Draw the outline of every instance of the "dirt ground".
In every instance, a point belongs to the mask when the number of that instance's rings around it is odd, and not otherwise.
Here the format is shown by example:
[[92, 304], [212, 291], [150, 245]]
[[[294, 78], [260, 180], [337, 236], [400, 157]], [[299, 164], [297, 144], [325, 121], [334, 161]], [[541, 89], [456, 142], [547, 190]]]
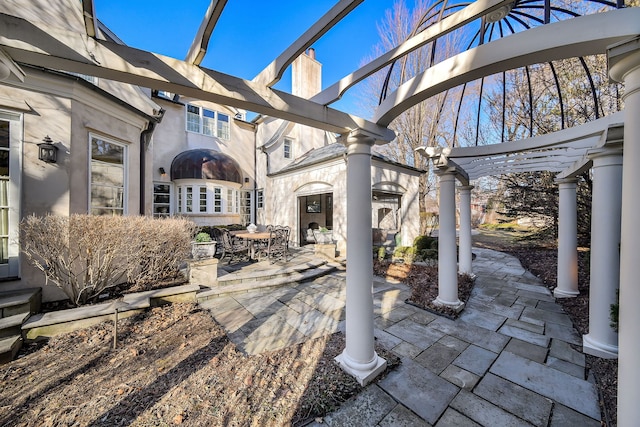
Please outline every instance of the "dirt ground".
[[[342, 372], [333, 359], [344, 349], [344, 336], [339, 333], [274, 352], [248, 357], [240, 353], [208, 313], [194, 304], [175, 304], [155, 308], [140, 316], [119, 321], [117, 349], [113, 350], [113, 323], [109, 322], [50, 339], [48, 343], [28, 346], [17, 360], [0, 367], [0, 426], [158, 426], [177, 425], [200, 426], [267, 426], [302, 425], [310, 418], [320, 417], [334, 409], [361, 389], [355, 380]], [[399, 363], [399, 359], [382, 348], [375, 350], [388, 360], [391, 369]]]
[[[228, 339], [223, 330], [208, 313], [194, 304], [175, 304], [152, 309], [140, 316], [119, 321], [117, 349], [112, 349], [114, 323], [110, 322], [53, 338], [46, 343], [26, 346], [17, 360], [0, 367], [0, 426], [166, 426], [175, 425], [198, 426], [265, 426], [302, 425], [333, 410], [361, 389], [353, 378], [343, 373], [333, 360], [344, 348], [344, 336], [338, 333], [274, 352], [245, 357]], [[551, 286], [555, 285], [556, 253], [554, 246], [535, 246], [511, 240], [513, 234], [493, 232], [474, 236], [474, 244], [509, 252], [521, 259], [523, 265]], [[588, 357], [588, 367], [596, 376], [609, 427], [615, 426], [617, 379], [617, 362]], [[588, 281], [583, 262], [580, 269], [580, 298], [561, 300], [580, 333], [586, 333], [588, 318]], [[375, 350], [388, 361], [391, 370], [399, 363], [398, 357], [378, 346]]]

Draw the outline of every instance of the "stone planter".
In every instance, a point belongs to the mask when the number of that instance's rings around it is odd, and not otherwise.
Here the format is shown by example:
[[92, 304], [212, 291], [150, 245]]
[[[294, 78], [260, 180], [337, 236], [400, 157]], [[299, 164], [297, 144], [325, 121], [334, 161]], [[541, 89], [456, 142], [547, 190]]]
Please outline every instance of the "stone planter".
[[193, 259], [202, 259], [213, 258], [216, 253], [216, 241], [212, 241], [210, 242], [192, 242], [192, 255]]
[[332, 235], [332, 231], [325, 231], [313, 230], [313, 232], [315, 239], [318, 244], [329, 244], [333, 243]]

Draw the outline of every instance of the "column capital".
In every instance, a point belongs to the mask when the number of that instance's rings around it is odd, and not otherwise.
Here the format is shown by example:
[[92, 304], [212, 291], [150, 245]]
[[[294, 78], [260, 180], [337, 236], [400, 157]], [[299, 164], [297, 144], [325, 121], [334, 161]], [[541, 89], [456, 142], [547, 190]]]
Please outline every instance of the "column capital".
[[[374, 134], [363, 129], [358, 128], [351, 131], [347, 133], [341, 134], [337, 141], [342, 143], [348, 147], [354, 144], [366, 144], [370, 146], [374, 145], [378, 140]], [[383, 141], [386, 143], [387, 141]]]
[[434, 170], [434, 174], [442, 178], [444, 177], [451, 176], [455, 178], [457, 171], [458, 170], [454, 167], [441, 167]]
[[476, 188], [472, 185], [461, 185], [457, 187], [460, 191], [464, 191], [469, 192], [474, 188]]
[[609, 72], [610, 78], [617, 82], [623, 83], [628, 73], [637, 68], [640, 68], [640, 36], [636, 36], [632, 38], [607, 47], [607, 53]]
[[596, 168], [600, 166], [613, 165], [622, 165], [622, 161], [623, 149], [622, 143], [617, 143], [615, 144], [609, 145], [599, 148], [591, 149], [587, 151], [587, 157], [593, 161], [593, 167]]
[[569, 186], [573, 185], [574, 186], [578, 184], [579, 178], [573, 177], [569, 177], [567, 178], [563, 178], [555, 179], [556, 183], [562, 186]]

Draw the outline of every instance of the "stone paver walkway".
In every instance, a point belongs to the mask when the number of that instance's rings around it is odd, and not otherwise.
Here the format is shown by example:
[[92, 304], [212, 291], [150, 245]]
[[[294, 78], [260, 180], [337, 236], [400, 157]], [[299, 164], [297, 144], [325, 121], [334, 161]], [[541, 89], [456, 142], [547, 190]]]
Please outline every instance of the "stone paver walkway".
[[[381, 380], [366, 387], [364, 391], [314, 426], [551, 426], [601, 426], [596, 387], [592, 378], [585, 378], [585, 358], [581, 351], [581, 340], [570, 320], [548, 290], [535, 276], [523, 269], [516, 258], [496, 251], [474, 248], [477, 257], [472, 265], [477, 278], [471, 298], [459, 319], [452, 321], [404, 303], [410, 293], [407, 286], [377, 278], [374, 283], [375, 336], [378, 341], [401, 357], [402, 364]], [[294, 286], [227, 296], [206, 301], [201, 305], [209, 309], [239, 348], [249, 354], [280, 348], [314, 337], [344, 329], [345, 271], [340, 271], [315, 280]]]

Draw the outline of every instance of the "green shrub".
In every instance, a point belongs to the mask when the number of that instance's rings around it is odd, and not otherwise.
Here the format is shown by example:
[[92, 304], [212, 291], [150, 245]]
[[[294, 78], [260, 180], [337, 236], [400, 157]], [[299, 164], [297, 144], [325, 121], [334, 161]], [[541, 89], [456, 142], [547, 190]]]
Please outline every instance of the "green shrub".
[[414, 260], [416, 253], [415, 248], [411, 246], [397, 246], [394, 250], [393, 255], [393, 259], [397, 261], [402, 260], [405, 262], [410, 263]]
[[438, 259], [438, 250], [436, 249], [425, 249], [420, 252], [420, 254], [421, 258], [425, 260], [428, 259]]
[[433, 245], [434, 238], [430, 236], [423, 235], [415, 238], [413, 243], [413, 247], [414, 247], [417, 253], [420, 253], [425, 249], [431, 248], [432, 243]]
[[202, 231], [195, 236], [195, 242], [200, 243], [204, 243], [213, 241], [209, 233]]

